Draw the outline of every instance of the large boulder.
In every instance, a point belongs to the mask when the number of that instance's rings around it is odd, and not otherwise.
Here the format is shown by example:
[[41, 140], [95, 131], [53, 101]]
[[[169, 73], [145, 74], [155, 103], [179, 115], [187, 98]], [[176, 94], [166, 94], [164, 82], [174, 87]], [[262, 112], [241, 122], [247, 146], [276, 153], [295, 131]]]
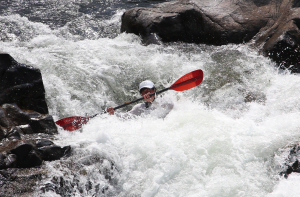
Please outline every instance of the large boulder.
[[71, 146], [60, 147], [56, 145], [51, 141], [47, 139], [32, 139], [30, 140], [17, 140], [4, 142], [0, 148], [0, 196], [32, 196], [38, 184], [43, 178], [47, 176], [45, 169], [40, 168], [44, 161], [50, 161], [58, 159], [62, 157], [69, 156], [71, 152]]
[[19, 63], [12, 58], [9, 54], [4, 53], [0, 53], [0, 105], [7, 103], [16, 103], [21, 109], [32, 110], [44, 114], [48, 114], [48, 108], [45, 99], [45, 91], [40, 70], [31, 66], [24, 65]]
[[45, 99], [45, 91], [40, 70], [17, 62], [8, 54], [0, 53], [0, 144], [0, 196], [14, 196], [19, 195], [30, 196], [34, 189], [32, 189], [42, 178], [46, 173], [40, 170], [40, 166], [46, 161], [57, 160], [65, 156], [69, 156], [71, 152], [71, 147], [67, 146], [61, 147], [54, 144], [49, 138], [52, 138], [54, 134], [58, 133], [57, 128], [52, 116], [48, 114], [48, 108]]
[[272, 14], [269, 11], [269, 6], [268, 1], [246, 0], [242, 1], [222, 0], [178, 0], [159, 4], [151, 8], [143, 8], [139, 7], [128, 10], [123, 14], [122, 19], [121, 31], [141, 35], [146, 41], [151, 35], [155, 34], [164, 42], [168, 42], [179, 41], [195, 43], [202, 43], [216, 45], [221, 45], [231, 43], [241, 43], [249, 41], [252, 37], [258, 33], [260, 29], [266, 25]]
[[287, 0], [283, 0], [278, 6], [274, 12], [273, 10], [274, 15], [269, 21], [267, 25], [263, 28], [260, 31], [254, 38], [254, 46], [258, 47], [261, 52], [266, 56], [268, 56], [276, 62], [282, 68], [289, 68], [293, 72], [300, 73], [300, 1], [298, 0], [291, 1]]
[[71, 147], [69, 146], [61, 147], [56, 145], [51, 141], [47, 139], [31, 139], [29, 140], [17, 140], [4, 142], [0, 149], [0, 169], [15, 168], [26, 168], [37, 167], [41, 165], [43, 161], [50, 161], [57, 160], [65, 156], [69, 156], [71, 152]]
[[128, 10], [123, 14], [122, 19], [121, 32], [133, 33], [141, 36], [145, 44], [167, 42], [175, 42], [180, 41], [192, 43], [200, 43], [212, 45], [222, 45], [230, 43], [250, 43], [262, 53], [272, 59], [284, 68], [288, 67], [294, 72], [300, 72], [300, 49], [299, 45], [300, 37], [300, 4], [299, 0], [241, 0], [237, 1], [229, 0], [177, 0], [158, 4], [151, 8], [136, 7]]
[[52, 116], [48, 114], [41, 114], [37, 112], [29, 110], [22, 110], [15, 104], [5, 104], [0, 107], [0, 140], [5, 138], [10, 139], [21, 139], [20, 135], [29, 134], [39, 133], [50, 134], [54, 134], [58, 133], [57, 128], [55, 124]]
[[45, 91], [40, 70], [17, 62], [8, 54], [0, 53], [0, 140], [5, 139], [21, 139], [21, 134], [28, 134], [39, 133], [54, 134], [58, 133], [57, 128], [51, 115], [48, 114], [48, 108], [45, 99]]

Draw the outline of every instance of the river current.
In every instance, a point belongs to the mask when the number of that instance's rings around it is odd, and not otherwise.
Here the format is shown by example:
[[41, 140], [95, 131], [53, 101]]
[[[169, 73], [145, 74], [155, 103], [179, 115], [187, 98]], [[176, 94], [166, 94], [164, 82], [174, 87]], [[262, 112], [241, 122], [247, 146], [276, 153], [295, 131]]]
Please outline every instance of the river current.
[[[153, 116], [142, 117], [126, 120], [103, 114], [92, 119], [79, 131], [68, 132], [60, 128], [54, 143], [61, 146], [71, 145], [73, 151], [71, 156], [57, 161], [47, 162], [43, 167], [48, 174], [36, 188], [36, 196], [118, 196], [169, 197], [173, 196], [196, 197], [228, 197], [255, 196], [259, 197], [300, 196], [299, 188], [300, 176], [292, 173], [287, 180], [280, 176], [289, 148], [298, 143], [300, 135], [300, 76], [276, 68], [274, 63], [267, 58], [260, 55], [245, 44], [238, 45], [212, 46], [181, 43], [170, 43], [162, 45], [143, 45], [139, 37], [132, 34], [120, 33], [121, 17], [125, 10], [137, 6], [150, 7], [159, 1], [83, 0], [63, 0], [59, 1], [51, 0], [2, 0], [0, 7], [0, 51], [8, 53], [19, 62], [39, 68], [43, 78], [50, 115], [56, 120], [70, 116], [86, 116], [98, 113], [110, 106], [116, 106], [140, 97], [137, 90], [139, 82], [146, 79], [153, 80], [158, 90], [168, 87], [183, 75], [197, 69], [202, 69], [204, 73], [203, 82], [195, 88], [180, 92], [170, 90], [162, 94], [162, 99], [171, 99], [174, 103], [174, 109], [163, 119]], [[118, 111], [125, 112], [133, 106], [129, 106]]]

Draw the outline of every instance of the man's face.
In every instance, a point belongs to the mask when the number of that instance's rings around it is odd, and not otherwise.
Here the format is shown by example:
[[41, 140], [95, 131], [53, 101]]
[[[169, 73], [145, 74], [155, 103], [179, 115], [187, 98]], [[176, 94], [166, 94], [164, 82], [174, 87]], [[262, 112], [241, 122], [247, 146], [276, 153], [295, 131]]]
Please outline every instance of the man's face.
[[[156, 91], [156, 89], [154, 89], [144, 88], [143, 90], [142, 88], [141, 95], [143, 96], [149, 93], [150, 94], [157, 92]], [[153, 96], [149, 97], [152, 98], [152, 102], [155, 96], [154, 94]]]

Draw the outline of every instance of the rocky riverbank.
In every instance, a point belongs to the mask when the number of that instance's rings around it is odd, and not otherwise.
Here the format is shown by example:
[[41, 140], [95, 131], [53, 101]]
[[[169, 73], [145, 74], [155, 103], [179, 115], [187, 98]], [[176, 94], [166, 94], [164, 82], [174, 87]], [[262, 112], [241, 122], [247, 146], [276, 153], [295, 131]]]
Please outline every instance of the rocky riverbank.
[[57, 128], [51, 115], [48, 114], [48, 108], [45, 99], [45, 92], [42, 77], [39, 70], [30, 66], [18, 63], [9, 54], [1, 53], [0, 56], [0, 138], [0, 188], [1, 186], [0, 196], [12, 196], [29, 193], [33, 191], [36, 184], [42, 177], [44, 172], [40, 168], [44, 161], [50, 161], [59, 159], [70, 154], [71, 150], [71, 146], [59, 147], [52, 142], [53, 135], [58, 133]]

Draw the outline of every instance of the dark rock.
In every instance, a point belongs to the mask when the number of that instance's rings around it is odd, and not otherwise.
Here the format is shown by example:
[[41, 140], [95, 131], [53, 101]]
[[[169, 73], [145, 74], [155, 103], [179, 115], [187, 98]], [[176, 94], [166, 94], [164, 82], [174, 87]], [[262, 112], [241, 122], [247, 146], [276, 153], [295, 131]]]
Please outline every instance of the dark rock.
[[250, 41], [254, 35], [258, 33], [260, 29], [266, 25], [271, 16], [265, 1], [251, 0], [240, 1], [222, 0], [211, 1], [191, 0], [179, 0], [177, 1], [172, 1], [159, 4], [151, 8], [143, 8], [139, 7], [128, 10], [123, 14], [122, 19], [121, 31], [141, 35], [143, 39], [147, 38], [152, 34], [156, 34], [164, 42], [172, 42], [180, 41], [192, 43], [200, 43], [218, 45], [233, 43], [241, 43]]
[[[17, 140], [15, 141], [9, 141], [4, 143], [0, 148], [0, 163], [3, 159], [4, 164], [2, 168], [14, 167], [23, 168], [28, 168], [40, 166], [42, 164], [43, 160], [50, 161], [59, 159], [64, 156], [69, 156], [71, 150], [71, 146], [60, 147], [56, 145], [50, 140], [38, 140], [35, 144], [35, 142], [27, 140]], [[7, 157], [4, 155], [8, 155]]]
[[44, 115], [34, 111], [26, 110], [22, 110], [15, 104], [4, 104], [1, 109], [5, 112], [7, 119], [9, 119], [12, 124], [18, 126], [25, 134], [34, 133], [40, 133], [53, 134], [58, 133], [56, 125], [51, 115]]
[[21, 139], [21, 135], [20, 134], [21, 130], [20, 129], [16, 127], [12, 127], [7, 133], [5, 136], [5, 138], [9, 139], [10, 140], [19, 140]]
[[0, 67], [0, 76], [4, 75], [5, 71], [11, 66], [9, 65], [16, 64], [18, 63], [9, 55], [7, 54], [1, 54]]
[[146, 45], [150, 44], [154, 44], [161, 45], [162, 43], [161, 38], [155, 33], [150, 33], [150, 35], [149, 35], [144, 38], [144, 42]]
[[293, 8], [295, 8], [300, 7], [300, 1], [293, 1], [292, 9]]
[[0, 169], [2, 169], [6, 168], [6, 165], [4, 159], [5, 161], [5, 158], [3, 154], [1, 152], [0, 154]]
[[36, 136], [40, 139], [41, 136], [46, 138], [53, 139], [49, 135], [58, 133], [52, 116], [48, 115], [48, 108], [45, 99], [45, 92], [41, 74], [39, 70], [30, 66], [24, 65], [17, 62], [8, 54], [0, 53], [0, 138], [1, 142], [0, 151], [0, 196], [31, 196], [36, 187], [36, 183], [42, 179], [43, 172], [32, 167], [40, 167], [44, 161], [43, 158], [50, 160], [60, 159], [63, 156], [70, 154], [71, 146], [62, 147], [56, 146], [52, 141], [45, 139], [43, 140], [36, 140]]
[[59, 159], [64, 156], [69, 154], [71, 149], [71, 147], [70, 146], [60, 147], [56, 145], [53, 145], [49, 146], [44, 146], [37, 149], [41, 152], [43, 160], [48, 161], [56, 160]]
[[254, 45], [260, 48], [260, 50], [264, 55], [268, 56], [272, 59], [282, 68], [289, 68], [293, 72], [300, 72], [300, 14], [299, 1], [292, 1], [282, 0], [280, 4], [278, 4], [277, 10], [272, 10], [270, 11], [276, 14], [270, 20], [267, 26], [261, 29], [254, 39]]
[[27, 168], [39, 166], [42, 164], [42, 159], [40, 153], [35, 150], [37, 150], [35, 146], [32, 143], [24, 141], [19, 141], [15, 143], [10, 143], [10, 146], [11, 148], [9, 152], [15, 155], [16, 155], [17, 165], [16, 167], [23, 168]]
[[7, 129], [1, 126], [0, 127], [0, 141], [4, 138], [7, 132]]
[[24, 159], [25, 158], [26, 158], [30, 151], [34, 150], [34, 145], [28, 142], [22, 141], [18, 141], [16, 145], [9, 151], [17, 156], [18, 163], [18, 167], [20, 167], [21, 166]]
[[58, 133], [56, 125], [54, 122], [53, 117], [49, 115], [47, 115], [40, 118], [31, 118], [30, 121], [29, 125], [30, 125], [34, 133], [39, 133], [54, 134]]
[[34, 133], [30, 125], [28, 124], [24, 125], [16, 126], [18, 128], [22, 131], [23, 134], [33, 134]]
[[9, 119], [7, 118], [5, 113], [3, 109], [0, 106], [0, 140], [1, 140], [6, 136], [8, 128], [12, 126], [13, 125]]
[[36, 167], [41, 165], [43, 161], [41, 157], [41, 154], [38, 152], [34, 150], [31, 150], [24, 159], [20, 162], [19, 167], [23, 168], [27, 168]]
[[4, 110], [0, 107], [0, 126], [4, 127], [8, 127], [13, 125], [12, 124], [11, 121], [7, 118]]
[[123, 14], [122, 19], [121, 32], [133, 33], [140, 36], [145, 44], [159, 44], [162, 42], [177, 42], [200, 43], [212, 45], [222, 45], [230, 43], [238, 44], [247, 42], [258, 49], [263, 54], [269, 57], [277, 63], [279, 67], [289, 69], [293, 72], [300, 72], [300, 5], [299, 0], [241, 0], [239, 1], [225, 0], [203, 1], [201, 0], [177, 0], [158, 4], [150, 8], [137, 7], [128, 10]]
[[300, 166], [299, 162], [300, 158], [300, 146], [298, 145], [297, 145], [293, 147], [289, 152], [288, 158], [287, 158], [285, 163], [286, 169], [281, 172], [280, 174], [287, 178], [290, 173], [295, 172], [300, 173]]
[[[54, 134], [58, 133], [57, 128], [51, 115], [48, 115], [48, 108], [45, 99], [45, 92], [40, 71], [30, 66], [17, 63], [9, 54], [0, 53], [0, 105], [2, 105], [0, 108], [0, 140], [8, 136], [14, 139], [21, 139], [19, 133], [28, 134], [39, 133]], [[11, 132], [18, 128], [20, 132]]]
[[[29, 123], [30, 121], [30, 117], [32, 117], [30, 113], [27, 113], [19, 108], [16, 104], [4, 104], [2, 107], [2, 108], [5, 112], [8, 118], [12, 121], [14, 125], [24, 125]], [[36, 117], [38, 117], [40, 115], [36, 113]]]
[[48, 109], [47, 105], [45, 101], [45, 92], [41, 74], [39, 69], [34, 68], [17, 62], [8, 54], [0, 53], [0, 105], [7, 103], [16, 103], [20, 108], [29, 110], [33, 110], [43, 114], [48, 114]]
[[293, 73], [300, 73], [300, 47], [298, 44], [295, 46], [290, 45], [287, 41], [288, 40], [283, 40], [279, 42], [278, 42], [269, 50], [263, 51], [264, 54], [267, 55], [272, 59], [278, 64], [280, 68], [284, 69], [288, 68]]

